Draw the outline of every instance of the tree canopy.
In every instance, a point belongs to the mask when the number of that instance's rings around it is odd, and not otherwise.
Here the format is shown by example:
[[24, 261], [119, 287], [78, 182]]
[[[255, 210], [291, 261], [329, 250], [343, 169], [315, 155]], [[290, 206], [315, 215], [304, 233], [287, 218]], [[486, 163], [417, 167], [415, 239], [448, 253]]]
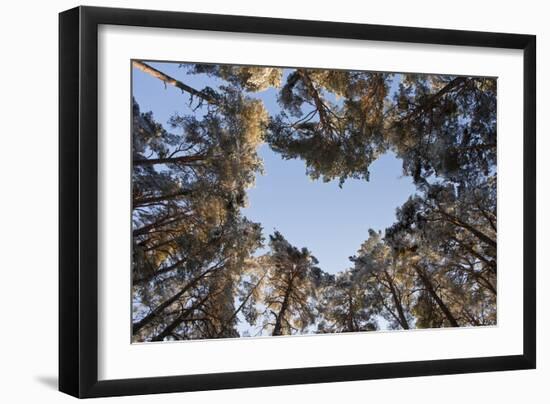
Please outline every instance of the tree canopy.
[[[195, 64], [180, 65], [186, 76], [207, 75], [215, 85], [196, 88], [138, 60], [132, 66], [181, 91], [186, 107], [174, 113], [166, 126], [158, 122], [151, 112], [144, 112], [134, 98], [132, 116], [132, 333], [134, 342], [269, 335], [371, 331], [381, 329], [404, 329], [496, 325], [497, 263], [496, 78], [315, 69]], [[301, 159], [306, 165], [306, 176], [325, 181], [337, 180], [342, 188], [350, 178], [369, 181], [371, 163], [390, 150], [402, 161], [404, 174], [412, 177], [417, 191], [397, 210], [395, 223], [388, 228], [371, 230], [350, 261], [349, 267], [336, 274], [326, 273], [307, 246], [294, 246], [277, 230], [264, 241], [261, 224], [250, 221], [241, 213], [247, 202], [247, 192], [263, 168], [257, 149], [264, 143], [285, 159]], [[256, 94], [272, 89], [280, 109], [271, 114]]]

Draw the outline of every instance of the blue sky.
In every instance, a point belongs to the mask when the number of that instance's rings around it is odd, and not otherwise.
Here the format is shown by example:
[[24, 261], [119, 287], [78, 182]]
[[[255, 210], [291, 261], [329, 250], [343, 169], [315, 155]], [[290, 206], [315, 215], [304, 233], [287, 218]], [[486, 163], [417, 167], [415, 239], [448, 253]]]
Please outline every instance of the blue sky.
[[[255, 187], [248, 191], [248, 206], [241, 211], [248, 218], [262, 224], [266, 239], [276, 228], [296, 247], [307, 247], [318, 259], [323, 270], [333, 274], [350, 266], [348, 257], [355, 254], [360, 245], [368, 236], [368, 229], [383, 230], [395, 222], [395, 209], [404, 203], [409, 196], [416, 191], [410, 177], [403, 176], [401, 162], [391, 153], [387, 153], [372, 164], [369, 183], [363, 180], [347, 180], [340, 189], [337, 180], [327, 183], [318, 180], [312, 181], [305, 173], [305, 164], [300, 160], [284, 160], [264, 143], [258, 151], [264, 162], [265, 175], [257, 175]], [[174, 113], [191, 113], [188, 107], [189, 97], [172, 86], [165, 87], [162, 82], [138, 70], [133, 68], [133, 94], [143, 112], [152, 111], [155, 118], [169, 130], [167, 122]], [[187, 75], [185, 69], [179, 68], [179, 63], [148, 63], [161, 71], [199, 90], [207, 85], [216, 86], [213, 80], [202, 75]], [[276, 91], [271, 89], [254, 95], [262, 100], [271, 115], [279, 110], [276, 100]]]

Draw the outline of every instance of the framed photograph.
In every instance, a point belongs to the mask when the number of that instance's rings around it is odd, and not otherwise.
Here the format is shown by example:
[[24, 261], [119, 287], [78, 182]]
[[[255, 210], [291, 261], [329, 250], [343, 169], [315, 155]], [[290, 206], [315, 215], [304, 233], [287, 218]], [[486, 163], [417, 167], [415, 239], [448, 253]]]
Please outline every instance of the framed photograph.
[[535, 36], [525, 35], [157, 11], [80, 7], [60, 13], [60, 258], [59, 389], [78, 398], [480, 372], [536, 368], [535, 319]]

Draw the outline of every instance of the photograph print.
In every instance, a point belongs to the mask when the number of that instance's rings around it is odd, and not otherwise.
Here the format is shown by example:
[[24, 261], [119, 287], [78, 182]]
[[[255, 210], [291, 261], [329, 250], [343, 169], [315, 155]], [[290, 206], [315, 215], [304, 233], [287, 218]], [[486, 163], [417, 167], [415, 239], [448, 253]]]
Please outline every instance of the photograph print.
[[133, 343], [250, 337], [287, 336], [487, 326], [497, 326], [497, 78], [446, 74], [362, 71], [301, 67], [276, 67], [139, 60], [132, 60], [132, 168], [132, 196], [131, 339]]

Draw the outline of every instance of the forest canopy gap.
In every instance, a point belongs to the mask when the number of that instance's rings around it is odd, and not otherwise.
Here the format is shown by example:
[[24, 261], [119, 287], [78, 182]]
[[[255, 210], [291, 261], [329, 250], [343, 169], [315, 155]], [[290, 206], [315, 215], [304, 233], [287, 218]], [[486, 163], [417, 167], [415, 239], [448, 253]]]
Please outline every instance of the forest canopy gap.
[[[133, 94], [141, 93], [139, 102], [133, 97], [132, 126], [132, 342], [245, 337], [497, 325], [496, 203], [497, 163], [496, 131], [497, 83], [496, 78], [443, 75], [206, 64], [157, 63], [133, 60]], [[369, 230], [344, 269], [336, 274], [326, 272], [307, 245], [294, 245], [277, 229], [264, 238], [261, 225], [243, 215], [247, 194], [264, 165], [257, 151], [262, 143], [284, 160], [304, 162], [306, 176], [314, 180], [338, 183], [341, 188], [351, 181], [369, 182], [372, 164], [381, 156], [390, 152], [402, 161], [402, 174], [411, 177], [415, 192], [396, 210], [395, 221], [387, 228]], [[177, 97], [177, 111], [163, 111], [166, 120], [151, 112], [166, 97]], [[144, 85], [138, 74], [150, 79], [147, 90], [137, 87]], [[169, 94], [164, 88], [178, 89]]]

